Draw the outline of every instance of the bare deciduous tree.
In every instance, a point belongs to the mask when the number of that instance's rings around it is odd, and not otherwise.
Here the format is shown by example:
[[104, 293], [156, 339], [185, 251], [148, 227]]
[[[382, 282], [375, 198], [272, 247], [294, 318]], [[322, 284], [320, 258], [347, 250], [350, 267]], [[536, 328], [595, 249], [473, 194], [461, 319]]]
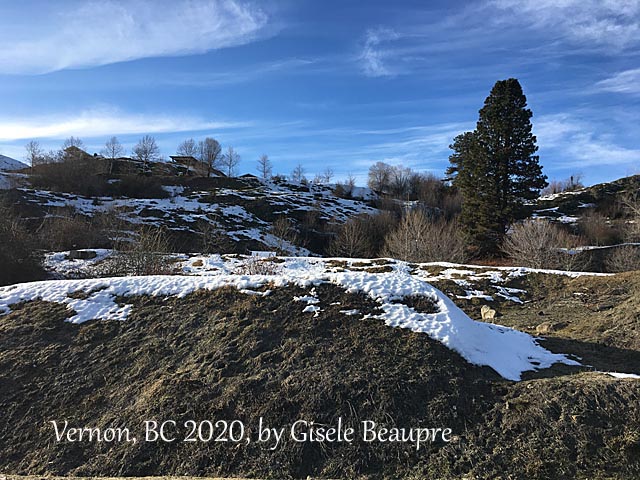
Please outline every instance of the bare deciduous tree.
[[640, 241], [640, 196], [637, 192], [634, 194], [627, 194], [622, 200], [623, 207], [626, 211], [628, 218], [625, 223], [623, 235], [625, 240], [628, 242], [635, 242]]
[[157, 145], [155, 138], [149, 135], [145, 135], [133, 148], [133, 153], [136, 159], [143, 162], [146, 167], [150, 161], [151, 162], [156, 161], [160, 159], [160, 151]]
[[301, 183], [306, 180], [304, 174], [304, 169], [302, 165], [298, 164], [294, 169], [291, 174], [291, 181], [295, 183]]
[[208, 136], [204, 141], [200, 141], [198, 145], [200, 161], [207, 165], [207, 176], [210, 177], [214, 169], [218, 167], [222, 162], [221, 147], [220, 143], [216, 140]]
[[[176, 151], [177, 155], [188, 157], [192, 157], [197, 160], [200, 150], [198, 143], [192, 138], [190, 138], [180, 143]], [[195, 163], [190, 160], [188, 167], [192, 167], [191, 163]]]
[[72, 136], [71, 136], [64, 141], [62, 145], [62, 150], [66, 150], [67, 148], [74, 147], [81, 149], [85, 148], [83, 141], [79, 138]]
[[384, 162], [378, 162], [370, 167], [368, 174], [368, 187], [375, 191], [381, 193], [387, 190], [391, 181], [392, 167]]
[[233, 147], [229, 146], [226, 152], [222, 157], [222, 161], [221, 162], [226, 171], [225, 173], [230, 177], [234, 175], [238, 166], [240, 162], [240, 156]]
[[35, 140], [30, 140], [25, 146], [27, 153], [26, 158], [29, 163], [32, 167], [40, 164], [45, 163], [44, 160], [45, 153], [40, 146], [39, 142]]
[[640, 248], [636, 245], [625, 245], [614, 248], [609, 254], [606, 259], [605, 265], [609, 272], [620, 272], [640, 270]]
[[109, 166], [108, 173], [111, 174], [112, 173], [114, 164], [116, 159], [123, 156], [125, 152], [124, 147], [120, 143], [117, 138], [118, 137], [113, 136], [106, 142], [104, 147], [101, 152], [103, 156], [109, 160]]
[[156, 275], [164, 275], [174, 273], [174, 265], [170, 258], [171, 244], [164, 229], [160, 228], [142, 227], [136, 234], [135, 240], [131, 242], [123, 242], [120, 246], [121, 250], [104, 262], [96, 269], [98, 274], [102, 276]]
[[267, 155], [263, 153], [258, 160], [258, 171], [261, 177], [266, 180], [270, 179], [272, 175], [272, 164]]
[[196, 142], [192, 137], [180, 143], [177, 149], [177, 154], [183, 156], [190, 156], [196, 158], [199, 152], [198, 144]]
[[201, 249], [202, 253], [219, 253], [223, 252], [230, 247], [230, 239], [224, 232], [224, 228], [221, 226], [216, 217], [208, 217], [203, 219], [196, 224], [197, 230], [201, 235]]

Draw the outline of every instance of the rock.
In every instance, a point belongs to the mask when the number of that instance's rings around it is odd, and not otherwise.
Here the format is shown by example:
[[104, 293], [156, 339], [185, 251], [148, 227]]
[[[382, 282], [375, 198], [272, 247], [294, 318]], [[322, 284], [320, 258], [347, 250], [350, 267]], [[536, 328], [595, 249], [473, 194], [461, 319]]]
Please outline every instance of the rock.
[[92, 259], [97, 257], [97, 253], [92, 250], [72, 250], [66, 255], [67, 259], [73, 260], [78, 259], [85, 260]]
[[492, 309], [487, 305], [483, 305], [481, 308], [481, 314], [482, 320], [492, 320], [495, 318], [496, 314], [496, 310]]
[[536, 333], [541, 334], [548, 334], [557, 331], [565, 326], [567, 324], [560, 322], [551, 322], [543, 322], [536, 326]]

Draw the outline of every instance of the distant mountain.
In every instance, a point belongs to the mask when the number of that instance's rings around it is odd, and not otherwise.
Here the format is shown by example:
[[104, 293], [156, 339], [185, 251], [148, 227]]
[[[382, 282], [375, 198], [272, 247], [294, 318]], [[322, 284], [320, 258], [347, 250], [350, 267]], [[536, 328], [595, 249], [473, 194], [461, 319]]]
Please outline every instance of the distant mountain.
[[19, 161], [9, 157], [0, 154], [0, 171], [5, 171], [23, 169], [29, 166]]

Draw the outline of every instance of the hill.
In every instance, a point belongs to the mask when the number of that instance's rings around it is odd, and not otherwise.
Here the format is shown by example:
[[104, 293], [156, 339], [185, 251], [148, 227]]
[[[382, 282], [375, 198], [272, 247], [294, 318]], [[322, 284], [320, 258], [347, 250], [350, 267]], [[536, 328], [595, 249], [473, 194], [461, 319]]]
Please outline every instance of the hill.
[[632, 194], [640, 190], [640, 175], [634, 175], [616, 180], [574, 190], [543, 196], [531, 205], [533, 216], [540, 218], [548, 218], [567, 223], [574, 223], [587, 211], [592, 210], [608, 216], [619, 209], [621, 201], [625, 195]]
[[[108, 216], [111, 231], [129, 232], [141, 227], [163, 228], [171, 241], [171, 250], [180, 252], [203, 251], [203, 242], [215, 243], [215, 251], [246, 253], [251, 250], [267, 250], [293, 254], [323, 253], [332, 236], [332, 228], [357, 215], [376, 212], [368, 200], [336, 197], [331, 186], [310, 184], [303, 185], [286, 182], [264, 182], [254, 177], [242, 178], [196, 178], [131, 176], [109, 180], [112, 195], [92, 196], [30, 188], [6, 191], [4, 197], [21, 217], [27, 217], [35, 230], [47, 218], [67, 218], [84, 221], [82, 229], [92, 224], [98, 229], [101, 220]], [[114, 243], [98, 233], [89, 236], [86, 231], [76, 248], [108, 247]], [[280, 230], [274, 229], [274, 221], [282, 220]]]
[[[569, 293], [596, 282], [592, 296], [633, 283], [634, 287], [611, 301], [617, 314], [636, 309], [637, 275], [599, 277], [553, 272], [404, 263], [385, 260], [226, 257], [214, 256], [183, 256], [176, 265], [183, 275], [46, 281], [0, 288], [0, 408], [8, 414], [0, 429], [0, 464], [10, 473], [40, 475], [208, 475], [299, 478], [309, 475], [327, 478], [493, 478], [506, 475], [513, 478], [636, 478], [639, 473], [640, 381], [596, 373], [609, 365], [565, 355], [573, 351], [631, 351], [625, 373], [640, 373], [637, 342], [600, 344], [613, 330], [576, 322], [548, 338], [567, 336], [564, 342], [540, 342], [522, 332], [471, 320], [449, 298], [426, 282], [481, 279], [506, 290], [501, 312], [530, 301], [534, 312], [552, 291]], [[190, 420], [239, 420], [250, 441], [230, 442], [54, 442], [51, 420], [68, 421], [71, 426], [128, 427], [140, 437], [145, 420], [176, 420], [175, 434], [182, 439], [190, 432], [183, 424]], [[378, 427], [403, 429], [406, 441], [367, 441], [358, 434], [352, 442], [296, 441], [286, 434], [278, 445], [257, 441], [260, 416], [271, 427], [289, 430], [298, 419], [326, 426], [342, 422], [362, 433], [364, 420], [375, 422]], [[451, 428], [450, 437], [437, 436], [416, 446], [417, 428]], [[560, 313], [559, 305], [549, 300], [546, 315]], [[638, 318], [631, 314], [627, 329], [638, 331]], [[510, 282], [520, 277], [520, 293]]]
[[29, 166], [19, 161], [9, 157], [0, 154], [0, 171], [20, 170]]

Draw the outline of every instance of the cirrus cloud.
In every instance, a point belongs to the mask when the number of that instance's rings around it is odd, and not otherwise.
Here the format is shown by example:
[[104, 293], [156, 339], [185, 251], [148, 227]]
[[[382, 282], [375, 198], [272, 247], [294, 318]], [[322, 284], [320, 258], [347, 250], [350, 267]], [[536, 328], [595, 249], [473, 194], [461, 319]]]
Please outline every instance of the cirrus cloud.
[[71, 136], [75, 136], [88, 138], [114, 135], [143, 134], [182, 132], [226, 129], [246, 127], [249, 123], [229, 122], [214, 122], [186, 115], [142, 114], [136, 114], [125, 112], [113, 107], [100, 107], [82, 110], [80, 113], [51, 115], [27, 118], [0, 118], [0, 141], [14, 141], [37, 138], [61, 139]]
[[7, 33], [0, 40], [0, 72], [7, 74], [40, 74], [70, 68], [97, 66], [144, 58], [204, 53], [208, 51], [245, 44], [267, 34], [268, 16], [263, 10], [237, 0], [208, 0], [198, 1], [188, 0], [160, 1], [140, 0], [93, 0], [74, 4], [65, 3], [62, 9], [43, 20], [34, 15], [34, 20], [17, 29], [0, 21], [0, 28]]

